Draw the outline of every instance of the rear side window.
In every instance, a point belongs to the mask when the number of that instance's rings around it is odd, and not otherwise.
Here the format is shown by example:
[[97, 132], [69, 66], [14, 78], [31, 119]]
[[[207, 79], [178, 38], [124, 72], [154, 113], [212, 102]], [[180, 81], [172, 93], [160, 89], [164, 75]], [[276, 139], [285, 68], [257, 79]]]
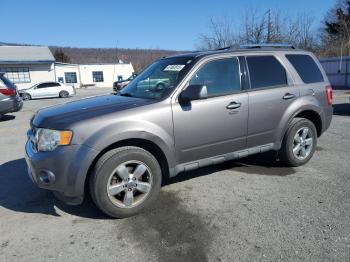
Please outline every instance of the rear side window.
[[40, 84], [35, 87], [38, 89], [43, 88], [47, 88], [48, 86], [48, 84], [46, 83], [42, 83], [44, 84]]
[[50, 87], [55, 87], [60, 86], [60, 84], [55, 82], [54, 82], [50, 84]]
[[240, 73], [238, 59], [236, 58], [229, 58], [225, 59], [215, 60], [209, 62], [199, 69], [191, 79], [189, 83], [191, 85], [207, 85], [208, 96], [212, 97], [231, 94], [240, 91]]
[[43, 88], [53, 87], [60, 86], [60, 85], [59, 83], [51, 82], [47, 82], [49, 83], [44, 83], [37, 85], [37, 87], [38, 89]]
[[324, 80], [322, 74], [317, 65], [313, 59], [313, 58], [308, 55], [294, 54], [296, 55], [286, 55], [286, 57], [296, 70], [299, 75], [305, 84], [306, 83], [312, 83], [323, 82]]
[[284, 86], [288, 85], [287, 76], [286, 72], [284, 68], [277, 59], [273, 56], [248, 56], [246, 57], [249, 70], [250, 79], [251, 83], [251, 88], [253, 89], [257, 88], [276, 87]]

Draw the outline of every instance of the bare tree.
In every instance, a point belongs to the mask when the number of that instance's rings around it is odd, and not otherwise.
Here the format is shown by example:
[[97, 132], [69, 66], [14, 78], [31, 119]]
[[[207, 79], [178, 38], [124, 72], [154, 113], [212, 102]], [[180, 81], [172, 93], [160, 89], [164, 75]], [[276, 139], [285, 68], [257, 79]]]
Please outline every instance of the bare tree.
[[245, 12], [240, 29], [237, 34], [232, 28], [232, 25], [225, 20], [224, 22], [218, 22], [214, 19], [211, 19], [209, 25], [210, 30], [208, 34], [202, 34], [199, 39], [200, 41], [200, 49], [214, 49], [241, 44], [272, 43], [276, 43], [287, 42], [299, 47], [307, 49], [313, 49], [316, 43], [315, 33], [313, 29], [313, 17], [306, 13], [301, 14], [295, 17], [288, 16], [277, 10], [270, 10], [263, 12], [259, 12], [256, 8]]
[[56, 49], [54, 53], [55, 60], [58, 62], [66, 63], [70, 63], [70, 57], [67, 55], [66, 55], [64, 51], [60, 48], [61, 49]]
[[239, 37], [241, 43], [253, 44], [267, 42], [266, 39], [266, 29], [268, 28], [268, 24], [266, 18], [265, 20], [265, 16], [260, 16], [260, 15], [256, 9], [252, 11], [246, 11], [245, 14], [244, 19], [244, 23], [242, 27], [241, 33]]
[[198, 49], [205, 50], [210, 50], [222, 48], [234, 45], [238, 43], [238, 40], [230, 22], [226, 19], [216, 20], [211, 17], [209, 24], [209, 33], [205, 34], [201, 34], [199, 37], [200, 45], [199, 43]]
[[296, 46], [303, 49], [307, 49], [311, 50], [315, 48], [317, 44], [317, 40], [316, 33], [313, 27], [314, 22], [314, 18], [307, 13], [302, 13], [297, 16], [293, 19], [289, 18], [287, 23], [288, 25], [287, 29], [285, 33], [285, 38], [287, 42], [291, 43]]

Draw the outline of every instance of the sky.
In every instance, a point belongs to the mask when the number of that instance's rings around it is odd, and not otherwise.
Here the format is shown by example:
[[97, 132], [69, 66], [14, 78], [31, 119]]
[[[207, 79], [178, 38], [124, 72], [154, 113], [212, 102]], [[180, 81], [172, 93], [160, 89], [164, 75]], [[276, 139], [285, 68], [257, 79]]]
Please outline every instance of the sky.
[[315, 27], [319, 26], [327, 10], [333, 6], [336, 0], [260, 0], [242, 0], [238, 1], [230, 0], [201, 0], [195, 1], [187, 0], [131, 0], [125, 1], [99, 0], [0, 0], [1, 26], [0, 42], [79, 47], [120, 48], [155, 48], [177, 50], [192, 50], [196, 48], [200, 34], [208, 32], [208, 25], [211, 18], [231, 20], [238, 27], [243, 14], [247, 11], [254, 9], [263, 12], [270, 8], [291, 16], [306, 12], [311, 14], [314, 18]]

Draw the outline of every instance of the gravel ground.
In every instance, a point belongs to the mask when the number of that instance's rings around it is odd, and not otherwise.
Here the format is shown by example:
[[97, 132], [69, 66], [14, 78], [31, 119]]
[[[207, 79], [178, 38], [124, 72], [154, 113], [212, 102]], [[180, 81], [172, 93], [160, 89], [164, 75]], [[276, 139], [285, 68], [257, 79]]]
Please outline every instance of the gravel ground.
[[[26, 102], [22, 111], [5, 117], [0, 124], [0, 261], [120, 261], [124, 259], [130, 261], [334, 261], [350, 261], [350, 134], [350, 106], [348, 97], [336, 91], [335, 115], [330, 129], [320, 138], [315, 155], [307, 165], [297, 168], [283, 168], [271, 160], [271, 154], [260, 155], [183, 174], [162, 188], [159, 199], [153, 208], [138, 216], [120, 220], [110, 219], [97, 210], [90, 201], [85, 201], [83, 205], [74, 207], [66, 206], [55, 199], [50, 192], [36, 188], [27, 177], [24, 156], [25, 133], [32, 115], [38, 108], [67, 101], [62, 99], [45, 99]], [[78, 95], [70, 100], [109, 92], [109, 88], [78, 90]]]

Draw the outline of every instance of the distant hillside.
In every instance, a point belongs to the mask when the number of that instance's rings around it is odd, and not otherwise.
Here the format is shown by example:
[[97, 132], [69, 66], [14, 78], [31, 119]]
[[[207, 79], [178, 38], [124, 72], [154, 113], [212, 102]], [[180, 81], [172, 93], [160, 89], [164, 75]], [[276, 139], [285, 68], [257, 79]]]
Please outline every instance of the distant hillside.
[[[65, 54], [70, 58], [70, 62], [79, 64], [90, 63], [115, 63], [120, 60], [124, 62], [131, 62], [133, 65], [136, 72], [139, 72], [143, 69], [153, 61], [157, 59], [165, 56], [174, 55], [186, 52], [186, 51], [161, 50], [159, 49], [145, 49], [107, 48], [82, 48], [70, 47], [48, 46], [53, 54], [55, 53], [56, 49], [62, 49]], [[0, 41], [0, 45], [23, 46], [28, 46], [28, 44], [9, 43], [1, 42]]]
[[71, 63], [76, 63], [80, 64], [89, 63], [114, 63], [121, 59], [124, 62], [131, 62], [133, 65], [136, 72], [140, 71], [146, 66], [156, 59], [166, 56], [178, 54], [184, 52], [178, 51], [167, 50], [149, 49], [133, 49], [99, 48], [81, 48], [49, 46], [50, 49], [53, 55], [56, 49], [62, 49], [65, 54], [70, 58]]

